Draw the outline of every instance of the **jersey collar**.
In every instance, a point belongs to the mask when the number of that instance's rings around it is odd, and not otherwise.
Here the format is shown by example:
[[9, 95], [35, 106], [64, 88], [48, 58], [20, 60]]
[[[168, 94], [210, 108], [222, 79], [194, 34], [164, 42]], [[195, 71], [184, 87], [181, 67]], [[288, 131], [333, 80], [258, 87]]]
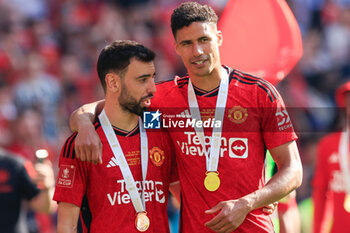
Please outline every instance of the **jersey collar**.
[[[193, 85], [194, 90], [196, 95], [198, 96], [209, 97], [213, 97], [218, 95], [219, 90], [219, 86], [218, 86], [215, 88], [209, 91], [206, 91], [197, 87]], [[224, 65], [223, 64], [223, 68], [225, 68], [229, 74], [232, 74], [232, 70], [228, 67]], [[230, 75], [229, 79], [229, 83], [231, 81], [232, 77], [232, 75]]]
[[[120, 136], [129, 137], [139, 134], [140, 130], [139, 132], [139, 125], [137, 124], [134, 129], [133, 129], [130, 131], [129, 132], [121, 129], [112, 125], [114, 131], [116, 135]], [[95, 125], [95, 129], [99, 128], [101, 125], [101, 124], [98, 118], [97, 117]]]

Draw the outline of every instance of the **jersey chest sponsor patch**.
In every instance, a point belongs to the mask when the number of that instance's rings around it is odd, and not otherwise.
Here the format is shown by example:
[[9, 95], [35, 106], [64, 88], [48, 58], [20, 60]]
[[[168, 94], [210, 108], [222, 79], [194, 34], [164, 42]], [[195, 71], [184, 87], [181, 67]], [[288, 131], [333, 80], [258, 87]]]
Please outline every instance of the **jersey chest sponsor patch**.
[[72, 188], [73, 186], [74, 179], [75, 175], [75, 170], [77, 169], [73, 166], [75, 165], [61, 165], [59, 171], [57, 182], [57, 186], [68, 188]]
[[[208, 136], [204, 136], [205, 150], [201, 144], [199, 138], [195, 132], [184, 132], [185, 137], [181, 138], [184, 140], [177, 140], [176, 143], [178, 147], [184, 155], [200, 156], [204, 156], [210, 152], [210, 147], [212, 138]], [[225, 137], [221, 137], [220, 157], [224, 157], [224, 153], [230, 158], [246, 159], [248, 156], [248, 138], [234, 138], [236, 137], [229, 138]]]
[[239, 158], [243, 159], [248, 157], [248, 139], [246, 138], [230, 138], [229, 141], [229, 148], [230, 146], [229, 155], [232, 158]]
[[[137, 190], [141, 196], [143, 190], [144, 200], [146, 202], [151, 202], [155, 203], [156, 202], [162, 204], [166, 203], [166, 192], [169, 191], [165, 187], [163, 181], [149, 180], [143, 181], [135, 181]], [[107, 193], [106, 196], [111, 206], [115, 206], [128, 204], [132, 203], [132, 202], [126, 183], [124, 179], [115, 180], [117, 185], [115, 191]]]

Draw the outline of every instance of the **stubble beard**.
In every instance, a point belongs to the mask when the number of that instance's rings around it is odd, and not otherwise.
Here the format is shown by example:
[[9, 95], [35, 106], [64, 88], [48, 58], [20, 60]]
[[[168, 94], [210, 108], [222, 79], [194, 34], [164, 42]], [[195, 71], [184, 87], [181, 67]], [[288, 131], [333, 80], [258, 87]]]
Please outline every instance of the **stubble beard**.
[[148, 110], [147, 109], [146, 107], [142, 107], [141, 104], [141, 100], [139, 101], [137, 101], [134, 97], [130, 96], [129, 91], [125, 88], [123, 88], [121, 93], [118, 99], [119, 101], [120, 106], [126, 111], [133, 113], [139, 116], [142, 116], [144, 111]]
[[133, 97], [130, 94], [126, 87], [123, 87], [120, 95], [118, 99], [119, 103], [123, 110], [128, 111], [135, 114], [139, 116], [142, 116], [144, 111], [148, 110], [146, 109], [148, 108], [144, 107], [141, 106], [142, 100], [138, 101]]

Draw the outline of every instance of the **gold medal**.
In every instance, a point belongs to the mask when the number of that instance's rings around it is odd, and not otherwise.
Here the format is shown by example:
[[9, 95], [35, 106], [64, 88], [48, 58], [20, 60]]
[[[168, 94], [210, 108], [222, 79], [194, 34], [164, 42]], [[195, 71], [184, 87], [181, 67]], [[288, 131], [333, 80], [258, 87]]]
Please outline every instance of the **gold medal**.
[[344, 209], [348, 212], [350, 213], [350, 194], [346, 194], [344, 202]]
[[150, 222], [149, 218], [147, 216], [147, 212], [139, 212], [141, 213], [137, 213], [135, 221], [135, 227], [141, 232], [145, 232], [149, 228]]
[[220, 184], [220, 180], [218, 172], [206, 172], [206, 176], [204, 180], [204, 184], [205, 188], [209, 191], [215, 191], [219, 188]]

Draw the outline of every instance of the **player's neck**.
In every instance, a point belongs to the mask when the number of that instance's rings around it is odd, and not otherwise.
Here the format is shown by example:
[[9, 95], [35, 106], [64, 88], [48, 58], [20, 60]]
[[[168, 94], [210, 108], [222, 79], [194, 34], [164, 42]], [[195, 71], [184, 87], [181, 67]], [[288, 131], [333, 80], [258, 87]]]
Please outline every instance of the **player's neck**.
[[128, 132], [134, 129], [135, 127], [138, 123], [139, 116], [135, 114], [125, 110], [117, 103], [113, 102], [111, 103], [106, 100], [105, 107], [105, 111], [108, 118], [111, 124], [116, 127], [123, 130]]
[[216, 88], [220, 85], [221, 77], [222, 74], [221, 69], [214, 69], [209, 75], [203, 76], [199, 76], [191, 74], [189, 76], [191, 79], [192, 84], [196, 87], [206, 91], [210, 91]]

